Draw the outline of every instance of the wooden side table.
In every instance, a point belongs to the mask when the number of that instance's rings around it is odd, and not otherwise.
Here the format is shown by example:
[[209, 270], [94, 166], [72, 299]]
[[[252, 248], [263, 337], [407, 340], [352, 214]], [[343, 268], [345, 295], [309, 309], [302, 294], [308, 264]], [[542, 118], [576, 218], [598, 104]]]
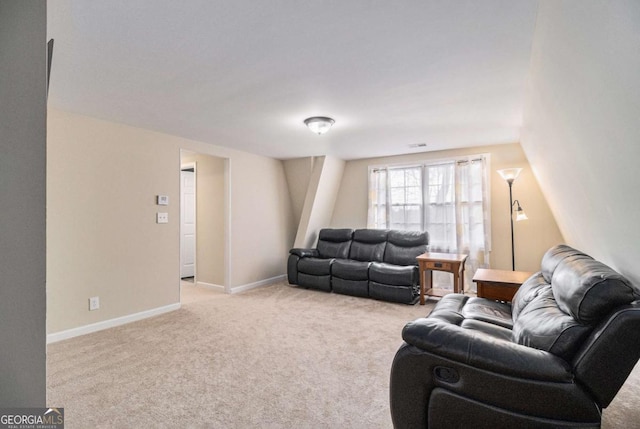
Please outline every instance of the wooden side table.
[[519, 271], [512, 271], [489, 269], [477, 269], [472, 281], [477, 283], [477, 296], [483, 298], [508, 302], [512, 301], [513, 297], [522, 283], [528, 279], [534, 273]]
[[[453, 274], [453, 293], [463, 293], [464, 289], [464, 265], [468, 255], [459, 254], [427, 252], [417, 257], [419, 266], [420, 284], [420, 304], [425, 305], [425, 293], [430, 296], [436, 296], [441, 297], [450, 292], [443, 289], [436, 289], [432, 287], [432, 270], [449, 272]], [[427, 278], [425, 281], [425, 273]]]

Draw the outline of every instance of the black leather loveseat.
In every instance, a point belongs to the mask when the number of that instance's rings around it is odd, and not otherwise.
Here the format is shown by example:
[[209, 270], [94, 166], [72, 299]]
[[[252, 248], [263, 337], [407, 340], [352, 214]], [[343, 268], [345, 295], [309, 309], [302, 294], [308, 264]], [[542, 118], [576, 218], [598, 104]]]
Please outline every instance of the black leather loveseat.
[[603, 264], [572, 248], [562, 245], [550, 249], [543, 258], [541, 270], [526, 281], [515, 295], [512, 305], [456, 294], [445, 296], [426, 317], [407, 324], [402, 332], [404, 343], [397, 352], [391, 370], [390, 396], [392, 420], [395, 428], [600, 428], [602, 409], [608, 406], [632, 370], [640, 355], [640, 290], [622, 276]]
[[415, 303], [419, 293], [419, 278], [416, 257], [427, 251], [428, 234], [424, 232], [366, 229], [321, 229], [316, 249], [303, 249], [295, 248], [290, 250], [287, 269], [289, 283], [305, 287], [351, 295], [404, 303]]

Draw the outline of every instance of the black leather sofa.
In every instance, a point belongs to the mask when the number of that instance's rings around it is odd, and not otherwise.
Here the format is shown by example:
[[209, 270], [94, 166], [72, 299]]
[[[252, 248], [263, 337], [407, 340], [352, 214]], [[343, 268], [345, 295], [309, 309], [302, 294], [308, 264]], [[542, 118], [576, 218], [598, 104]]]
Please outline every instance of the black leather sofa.
[[541, 271], [529, 278], [514, 296], [513, 305], [456, 294], [445, 296], [428, 316], [406, 324], [402, 334], [404, 343], [397, 352], [391, 368], [390, 393], [392, 421], [396, 428], [600, 428], [602, 410], [609, 405], [640, 357], [640, 290], [607, 266], [568, 246], [560, 245], [550, 249], [543, 257]]
[[366, 229], [321, 229], [315, 250], [295, 248], [290, 250], [287, 269], [289, 283], [303, 287], [357, 296], [404, 303], [415, 303], [419, 294], [419, 278], [416, 257], [427, 251], [428, 241], [428, 234], [424, 232]]

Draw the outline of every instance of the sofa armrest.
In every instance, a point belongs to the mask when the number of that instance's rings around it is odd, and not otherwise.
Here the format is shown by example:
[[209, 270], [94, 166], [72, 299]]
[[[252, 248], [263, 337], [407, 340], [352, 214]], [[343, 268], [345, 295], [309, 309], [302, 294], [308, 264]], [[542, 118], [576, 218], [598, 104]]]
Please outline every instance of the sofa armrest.
[[292, 248], [289, 253], [297, 256], [301, 258], [308, 257], [318, 257], [319, 253], [317, 249], [308, 249], [296, 248]]
[[421, 318], [407, 324], [403, 330], [402, 336], [405, 342], [426, 351], [458, 362], [489, 371], [521, 378], [534, 380], [572, 383], [573, 377], [570, 366], [562, 359], [548, 352], [521, 345], [504, 340], [497, 339], [483, 333], [470, 330], [441, 320], [428, 318]]

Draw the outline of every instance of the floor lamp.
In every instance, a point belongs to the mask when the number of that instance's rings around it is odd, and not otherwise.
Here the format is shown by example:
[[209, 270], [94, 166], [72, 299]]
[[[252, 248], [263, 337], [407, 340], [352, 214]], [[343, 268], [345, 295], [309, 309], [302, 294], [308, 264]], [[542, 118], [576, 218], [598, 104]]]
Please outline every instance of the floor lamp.
[[513, 183], [521, 171], [521, 168], [509, 168], [507, 169], [502, 169], [497, 171], [505, 181], [506, 180], [509, 186], [510, 215], [511, 239], [512, 271], [515, 271], [515, 263], [514, 240], [514, 232], [513, 217], [514, 205], [516, 205], [516, 221], [519, 221], [528, 219], [518, 200], [513, 201], [512, 188]]

